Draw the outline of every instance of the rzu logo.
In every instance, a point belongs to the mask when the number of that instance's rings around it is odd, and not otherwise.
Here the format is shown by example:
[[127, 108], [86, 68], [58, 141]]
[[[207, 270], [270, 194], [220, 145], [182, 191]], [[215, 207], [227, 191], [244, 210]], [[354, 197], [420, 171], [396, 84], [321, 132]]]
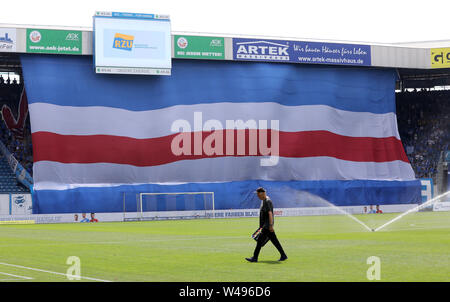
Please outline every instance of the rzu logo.
[[289, 61], [290, 59], [288, 51], [289, 47], [288, 43], [285, 44], [267, 41], [252, 41], [248, 42], [236, 42], [235, 46], [236, 51], [235, 55], [237, 59], [247, 59], [262, 60], [285, 61]]
[[126, 50], [131, 51], [132, 49], [134, 38], [135, 37], [131, 35], [119, 34], [121, 33], [116, 33], [114, 37], [114, 39], [113, 48]]

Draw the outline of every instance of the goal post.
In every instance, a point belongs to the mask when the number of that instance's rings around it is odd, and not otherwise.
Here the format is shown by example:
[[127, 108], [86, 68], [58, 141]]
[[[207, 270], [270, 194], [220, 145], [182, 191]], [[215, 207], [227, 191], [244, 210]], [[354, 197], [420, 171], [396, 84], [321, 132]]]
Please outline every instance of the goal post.
[[215, 218], [215, 213], [214, 192], [142, 192], [138, 194], [137, 213], [136, 218], [140, 220], [169, 219], [211, 218]]

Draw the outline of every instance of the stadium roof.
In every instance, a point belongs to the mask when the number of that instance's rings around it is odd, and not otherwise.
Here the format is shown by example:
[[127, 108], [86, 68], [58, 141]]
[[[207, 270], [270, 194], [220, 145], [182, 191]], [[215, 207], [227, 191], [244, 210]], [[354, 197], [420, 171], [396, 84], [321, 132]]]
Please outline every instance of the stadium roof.
[[422, 41], [406, 42], [392, 43], [391, 45], [408, 47], [423, 48], [443, 48], [450, 47], [450, 40], [436, 40], [432, 41]]
[[[260, 36], [241, 35], [191, 32], [172, 32], [172, 36], [177, 35], [181, 35], [223, 37], [225, 44], [225, 60], [233, 60], [233, 38], [245, 38], [267, 40], [296, 41], [324, 43], [335, 43], [359, 46], [364, 45], [370, 47], [370, 67], [381, 67], [400, 68], [402, 74], [404, 69], [416, 69], [431, 70], [439, 68], [450, 67], [450, 61], [449, 65], [441, 64], [432, 64], [433, 49], [438, 48], [448, 48], [441, 50], [450, 52], [450, 40], [400, 43], [381, 43], [315, 39], [309, 39], [282, 37]], [[77, 27], [42, 25], [36, 25], [0, 24], [0, 29], [5, 28], [15, 29], [17, 38], [16, 52], [21, 53], [26, 52], [26, 29], [76, 30], [82, 31], [82, 55], [92, 55], [92, 28], [88, 27]], [[435, 72], [431, 72], [430, 74], [435, 74]], [[172, 54], [174, 53], [172, 48]]]

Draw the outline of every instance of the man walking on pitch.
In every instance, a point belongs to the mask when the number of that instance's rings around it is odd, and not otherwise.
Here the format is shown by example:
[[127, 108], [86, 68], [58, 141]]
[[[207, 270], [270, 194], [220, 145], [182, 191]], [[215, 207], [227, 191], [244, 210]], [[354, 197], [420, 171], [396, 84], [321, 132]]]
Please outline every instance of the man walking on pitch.
[[283, 249], [280, 243], [277, 238], [273, 228], [274, 222], [273, 205], [264, 188], [260, 187], [256, 191], [258, 198], [262, 201], [260, 211], [260, 223], [261, 233], [258, 238], [256, 248], [255, 248], [253, 257], [249, 258], [244, 258], [250, 262], [257, 262], [258, 260], [259, 253], [263, 245], [269, 240], [270, 240], [280, 253], [281, 257], [280, 257], [279, 261], [283, 261], [288, 258]]

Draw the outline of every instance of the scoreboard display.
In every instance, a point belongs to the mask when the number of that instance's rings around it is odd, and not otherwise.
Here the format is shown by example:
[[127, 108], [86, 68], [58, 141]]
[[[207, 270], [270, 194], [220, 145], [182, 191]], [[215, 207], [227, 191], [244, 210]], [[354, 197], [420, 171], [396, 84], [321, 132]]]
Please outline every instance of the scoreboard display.
[[96, 73], [136, 74], [167, 75], [171, 75], [171, 39], [170, 20], [168, 15], [107, 12], [96, 12], [94, 16], [94, 32], [93, 36], [94, 42], [94, 64]]

